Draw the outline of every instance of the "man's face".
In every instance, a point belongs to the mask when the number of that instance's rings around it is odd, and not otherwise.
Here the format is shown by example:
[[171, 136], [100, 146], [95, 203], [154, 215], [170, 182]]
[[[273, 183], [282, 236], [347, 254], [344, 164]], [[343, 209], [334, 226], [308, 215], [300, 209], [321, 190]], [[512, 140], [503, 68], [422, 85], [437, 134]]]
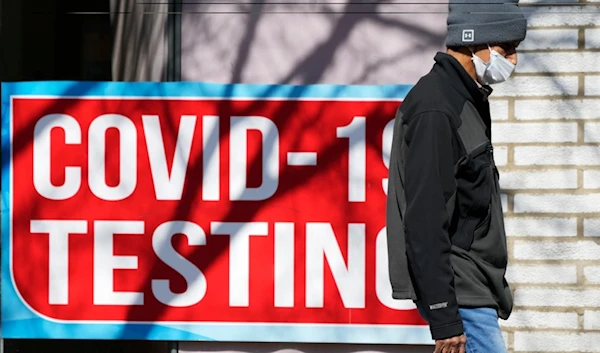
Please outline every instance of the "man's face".
[[[517, 48], [520, 42], [512, 42], [510, 43], [504, 43], [490, 44], [491, 49], [496, 51], [507, 59], [516, 66], [518, 60], [517, 55]], [[473, 49], [473, 53], [486, 62], [489, 62], [491, 53], [487, 45], [479, 46]]]

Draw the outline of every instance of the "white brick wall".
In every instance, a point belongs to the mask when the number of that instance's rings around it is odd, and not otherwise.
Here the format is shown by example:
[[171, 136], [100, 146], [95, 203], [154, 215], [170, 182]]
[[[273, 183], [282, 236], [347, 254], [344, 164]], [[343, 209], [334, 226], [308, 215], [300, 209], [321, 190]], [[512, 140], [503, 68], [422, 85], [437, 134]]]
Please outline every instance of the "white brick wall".
[[544, 217], [540, 218], [518, 217], [505, 217], [505, 225], [507, 236], [515, 236], [560, 237], [573, 237], [577, 236], [577, 218], [558, 218]]
[[[528, 24], [531, 28], [548, 27], [564, 27], [568, 26], [575, 27], [598, 26], [598, 17], [600, 13], [600, 9], [595, 7], [587, 6], [537, 6], [533, 8], [525, 9], [526, 15], [528, 19]], [[558, 0], [556, 1], [548, 1], [552, 3], [559, 3], [562, 1]]]
[[527, 38], [520, 47], [521, 50], [552, 49], [578, 49], [578, 29], [531, 29], [527, 34]]
[[600, 194], [517, 194], [514, 198], [514, 213], [578, 213], [582, 214], [587, 213], [600, 213]]
[[598, 67], [596, 59], [598, 53], [592, 52], [557, 52], [551, 53], [545, 52], [543, 53], [526, 53], [519, 56], [519, 64], [516, 72], [525, 73], [566, 73], [589, 72], [598, 72]]
[[596, 283], [600, 284], [600, 266], [586, 266], [584, 269], [584, 275], [587, 281], [591, 283]]
[[586, 96], [600, 96], [600, 75], [591, 75], [585, 77], [584, 90]]
[[498, 167], [506, 165], [508, 160], [508, 147], [504, 146], [496, 146], [494, 149], [494, 158], [495, 162]]
[[492, 94], [496, 97], [511, 97], [520, 96], [524, 97], [529, 96], [533, 97], [542, 96], [574, 96], [578, 94], [578, 77], [574, 76], [555, 77], [549, 76], [517, 76], [510, 79], [506, 84], [498, 86]]
[[594, 310], [595, 311], [590, 310], [586, 310], [584, 314], [584, 328], [587, 330], [600, 330], [600, 311]]
[[585, 32], [585, 47], [588, 49], [599, 49], [600, 47], [600, 29], [586, 29]]
[[600, 237], [600, 219], [587, 218], [589, 219], [584, 219], [584, 236], [589, 237]]
[[[512, 265], [507, 268], [506, 279], [512, 283], [577, 283], [577, 270], [575, 265]], [[597, 275], [592, 268], [590, 271], [591, 276]]]
[[589, 142], [596, 143], [600, 142], [600, 123], [587, 123], [586, 125], [585, 123], [584, 138], [584, 142]]
[[577, 123], [572, 122], [564, 123], [515, 123], [499, 122], [494, 125], [492, 138], [494, 143], [525, 143], [548, 142], [577, 142], [578, 136], [578, 128]]
[[505, 327], [522, 328], [544, 328], [567, 329], [577, 329], [579, 325], [578, 322], [578, 313], [568, 313], [546, 312], [522, 310], [517, 311], [513, 312], [510, 319], [506, 321], [503, 326]]
[[514, 242], [514, 258], [518, 260], [595, 260], [600, 258], [600, 244], [593, 241], [561, 242], [555, 241], [523, 241], [519, 240]]
[[506, 190], [511, 189], [517, 190], [518, 189], [576, 189], [578, 185], [578, 174], [576, 169], [558, 169], [556, 170], [545, 170], [525, 171], [521, 170], [515, 171], [512, 170], [503, 172], [500, 181], [501, 187]]
[[503, 210], [507, 210], [508, 208], [508, 195], [506, 194], [502, 194], [501, 197], [502, 208]]
[[574, 308], [591, 307], [600, 307], [600, 289], [560, 289], [556, 287], [532, 288], [525, 287], [523, 288], [516, 288], [515, 293], [514, 302], [517, 307], [523, 306], [528, 307], [545, 308], [547, 309], [561, 307], [570, 307]]
[[583, 185], [585, 189], [600, 189], [600, 170], [585, 170], [584, 172], [584, 176]]
[[508, 120], [509, 114], [509, 110], [508, 101], [504, 100], [500, 100], [494, 99], [490, 101], [490, 107], [491, 115], [493, 120]]
[[515, 352], [529, 351], [536, 352], [598, 352], [598, 342], [600, 342], [600, 333], [564, 333], [542, 332], [518, 332], [515, 336]]
[[515, 119], [521, 120], [556, 119], [576, 119], [580, 120], [589, 119], [600, 119], [600, 109], [597, 108], [600, 106], [600, 99], [558, 99], [544, 100], [539, 99], [535, 100], [517, 100], [515, 103]]
[[570, 146], [518, 146], [514, 147], [514, 156], [516, 165], [527, 165], [578, 166], [585, 166], [600, 165], [600, 148], [597, 146]]
[[[506, 276], [514, 295], [514, 310], [508, 321], [500, 320], [510, 352], [600, 352], [600, 49], [600, 0], [520, 0], [531, 5], [526, 7], [530, 27], [527, 38], [519, 48], [519, 63], [511, 81], [495, 87], [492, 109], [496, 109], [492, 133], [496, 159], [500, 168], [500, 183], [505, 195], [505, 224], [508, 237], [509, 263]], [[557, 2], [564, 6], [551, 6]]]

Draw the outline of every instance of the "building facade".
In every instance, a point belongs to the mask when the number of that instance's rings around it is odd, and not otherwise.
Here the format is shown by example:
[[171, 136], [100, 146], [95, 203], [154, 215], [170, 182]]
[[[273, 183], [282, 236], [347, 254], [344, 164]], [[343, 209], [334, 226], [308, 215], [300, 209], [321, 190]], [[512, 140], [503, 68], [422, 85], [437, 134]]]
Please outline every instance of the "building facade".
[[[2, 1], [2, 80], [198, 81], [227, 83], [334, 84], [412, 84], [430, 69], [436, 52], [444, 49], [447, 4], [428, 0], [409, 4], [398, 1], [364, 1], [276, 2], [272, 1], [198, 2], [112, 0], [58, 1]], [[521, 1], [529, 20], [529, 32], [519, 51], [519, 66], [510, 82], [496, 86], [492, 104], [494, 156], [500, 168], [510, 256], [507, 278], [514, 293], [515, 309], [510, 319], [502, 323], [509, 352], [600, 352], [600, 158], [600, 1], [557, 0], [552, 4], [539, 0]], [[367, 352], [430, 352], [430, 347], [223, 343], [179, 343], [181, 352]], [[167, 351], [166, 343], [112, 343], [114, 351]], [[24, 352], [36, 343], [7, 342], [7, 351], [13, 346]], [[53, 342], [44, 346], [64, 344]]]

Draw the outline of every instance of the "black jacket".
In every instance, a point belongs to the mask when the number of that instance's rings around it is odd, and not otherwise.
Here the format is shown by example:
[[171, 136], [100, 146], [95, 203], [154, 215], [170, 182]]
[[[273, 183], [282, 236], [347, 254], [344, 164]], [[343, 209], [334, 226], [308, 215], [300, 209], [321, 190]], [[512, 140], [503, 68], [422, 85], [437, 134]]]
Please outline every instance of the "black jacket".
[[512, 297], [505, 276], [507, 261], [507, 251], [503, 215], [498, 182], [498, 174], [493, 157], [491, 139], [491, 121], [487, 97], [492, 92], [490, 87], [479, 87], [456, 60], [448, 54], [438, 53], [432, 70], [413, 87], [398, 110], [395, 122], [389, 173], [387, 208], [387, 228], [390, 274], [394, 299], [414, 299], [428, 322], [434, 339], [444, 339], [464, 333], [458, 307], [489, 307], [497, 309], [499, 317], [506, 319], [512, 310]]

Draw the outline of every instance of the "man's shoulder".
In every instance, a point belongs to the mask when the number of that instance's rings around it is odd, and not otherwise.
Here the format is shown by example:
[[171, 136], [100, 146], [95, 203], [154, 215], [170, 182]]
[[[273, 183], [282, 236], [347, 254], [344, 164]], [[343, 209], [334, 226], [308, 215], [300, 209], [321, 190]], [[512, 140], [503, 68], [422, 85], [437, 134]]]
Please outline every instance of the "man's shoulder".
[[426, 112], [437, 111], [447, 116], [452, 120], [458, 117], [461, 109], [464, 103], [455, 93], [450, 84], [438, 75], [434, 73], [429, 73], [421, 78], [412, 88], [403, 101], [400, 107], [404, 120], [408, 122]]

